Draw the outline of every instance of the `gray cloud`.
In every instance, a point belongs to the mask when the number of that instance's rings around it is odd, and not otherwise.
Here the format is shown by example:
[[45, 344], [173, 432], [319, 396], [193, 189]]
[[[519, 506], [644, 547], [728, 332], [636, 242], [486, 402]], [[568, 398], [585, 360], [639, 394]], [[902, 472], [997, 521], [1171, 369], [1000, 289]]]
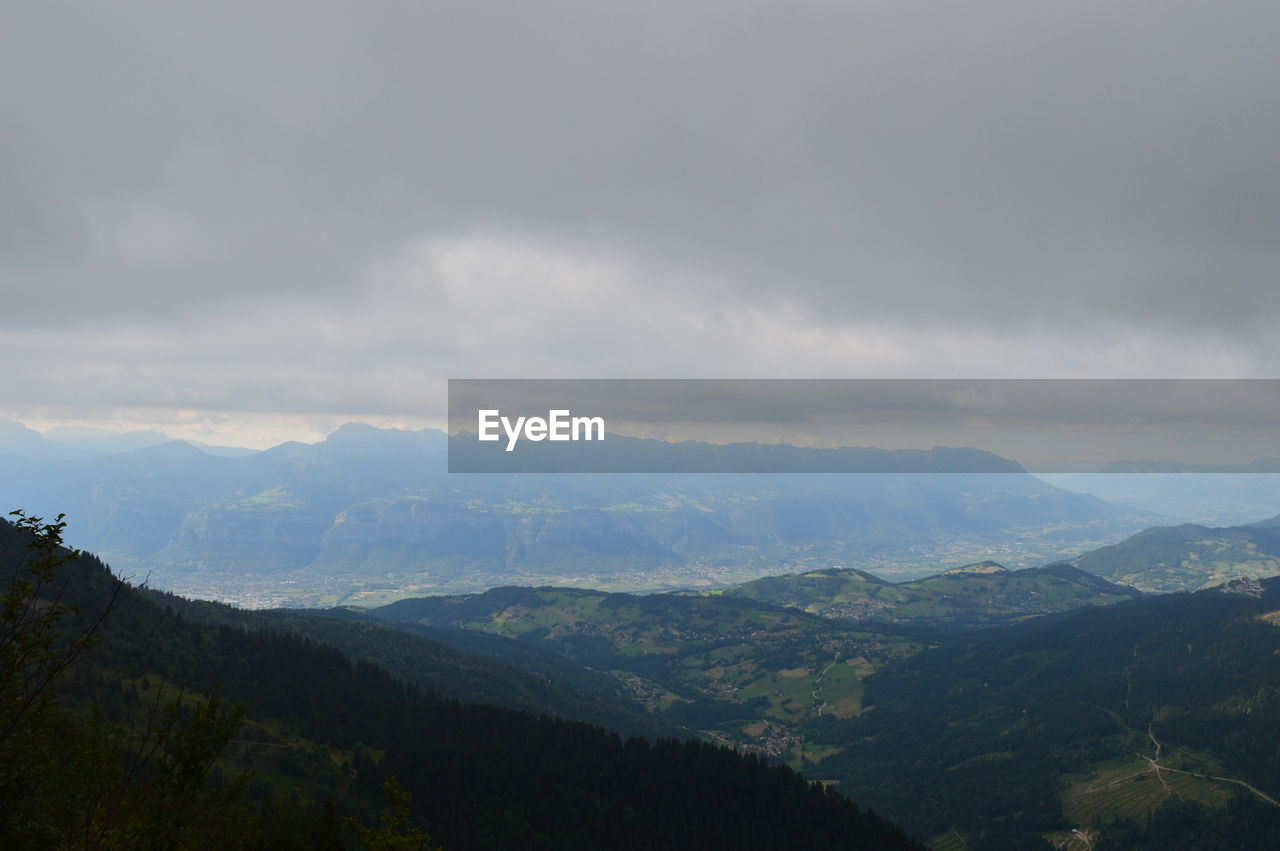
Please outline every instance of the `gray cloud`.
[[8, 12], [0, 41], [0, 171], [0, 356], [34, 365], [0, 394], [0, 413], [94, 407], [438, 415], [444, 375], [1271, 375], [1280, 361], [1273, 333], [1280, 263], [1280, 96], [1273, 82], [1280, 9], [1266, 3], [750, 3], [665, 1], [627, 4], [438, 2], [231, 4], [33, 4]]

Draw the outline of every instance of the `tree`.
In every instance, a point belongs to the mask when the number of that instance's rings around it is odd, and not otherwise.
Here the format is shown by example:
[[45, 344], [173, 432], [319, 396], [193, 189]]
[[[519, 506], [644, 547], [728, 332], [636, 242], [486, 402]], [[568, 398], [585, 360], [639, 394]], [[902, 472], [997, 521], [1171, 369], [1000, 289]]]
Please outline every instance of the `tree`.
[[387, 805], [383, 812], [379, 825], [373, 828], [365, 828], [352, 818], [347, 820], [348, 828], [354, 832], [361, 847], [370, 851], [440, 851], [440, 846], [434, 844], [429, 835], [418, 829], [404, 826], [409, 817], [410, 795], [401, 788], [394, 775], [387, 777], [383, 784]]
[[[86, 621], [80, 608], [66, 602], [67, 578], [59, 579], [59, 568], [76, 559], [81, 553], [62, 547], [62, 533], [66, 525], [63, 514], [47, 525], [40, 517], [27, 516], [23, 511], [14, 511], [16, 528], [30, 536], [25, 566], [15, 568], [0, 603], [0, 757], [30, 732], [26, 725], [43, 714], [56, 695], [61, 679], [95, 642], [102, 622], [128, 593], [128, 585], [117, 579], [102, 610]], [[77, 619], [82, 623], [68, 632], [68, 625]]]

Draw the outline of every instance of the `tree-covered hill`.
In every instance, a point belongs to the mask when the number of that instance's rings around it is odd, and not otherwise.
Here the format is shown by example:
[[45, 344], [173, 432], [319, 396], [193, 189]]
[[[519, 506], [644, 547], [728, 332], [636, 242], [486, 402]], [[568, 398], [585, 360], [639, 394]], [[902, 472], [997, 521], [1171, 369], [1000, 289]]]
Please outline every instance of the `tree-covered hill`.
[[1204, 589], [1239, 578], [1257, 578], [1280, 575], [1280, 527], [1275, 526], [1274, 519], [1256, 524], [1219, 528], [1191, 524], [1151, 528], [1116, 544], [1091, 551], [1073, 560], [1072, 564], [1095, 575], [1148, 592], [1165, 593]]
[[172, 608], [186, 618], [203, 624], [292, 633], [335, 647], [350, 658], [369, 661], [426, 690], [463, 703], [480, 703], [585, 721], [628, 735], [654, 736], [665, 731], [656, 718], [630, 696], [617, 680], [589, 669], [555, 653], [483, 633], [401, 624], [394, 628], [358, 610], [246, 610], [219, 603], [189, 600], [173, 594], [143, 591], [161, 605]]
[[786, 606], [840, 620], [892, 623], [913, 623], [942, 626], [972, 626], [1014, 622], [1041, 615], [1072, 610], [1092, 605], [1108, 605], [1141, 596], [1139, 591], [1113, 583], [1066, 564], [1010, 571], [995, 562], [986, 561], [909, 582], [891, 583], [857, 569], [840, 568], [758, 579], [721, 592], [726, 596]]

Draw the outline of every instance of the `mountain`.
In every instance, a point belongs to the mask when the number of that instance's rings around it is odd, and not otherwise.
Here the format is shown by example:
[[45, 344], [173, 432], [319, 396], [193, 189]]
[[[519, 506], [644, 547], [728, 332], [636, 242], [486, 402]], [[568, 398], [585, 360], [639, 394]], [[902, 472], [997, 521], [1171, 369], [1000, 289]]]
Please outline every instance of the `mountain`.
[[1040, 615], [1099, 605], [1108, 605], [1141, 596], [1136, 590], [1115, 584], [1066, 564], [1011, 571], [992, 561], [985, 561], [921, 579], [893, 584], [856, 569], [836, 569], [764, 578], [739, 585], [722, 592], [725, 596], [745, 598], [800, 609], [829, 618], [853, 621], [965, 626], [1015, 622]]
[[[331, 848], [344, 846], [340, 813], [375, 822], [380, 788], [391, 782], [381, 833], [368, 832], [369, 847], [426, 847], [403, 837], [389, 844], [406, 827], [424, 828], [446, 848], [920, 848], [898, 830], [838, 795], [787, 770], [706, 742], [622, 737], [586, 723], [452, 700], [301, 634], [244, 624], [193, 622], [160, 598], [118, 588], [105, 566], [91, 555], [74, 558], [38, 588], [61, 588], [56, 597], [33, 596], [13, 579], [39, 576], [23, 566], [30, 534], [0, 522], [0, 578], [21, 605], [5, 607], [6, 647], [28, 648], [20, 655], [0, 655], [0, 686], [5, 694], [0, 739], [0, 845], [35, 849], [63, 847], [70, 838], [115, 847]], [[114, 599], [95, 645], [71, 644], [65, 656], [57, 629], [75, 630], [84, 622], [60, 604], [73, 603], [86, 613], [101, 611]], [[65, 684], [58, 705], [50, 691], [23, 674], [44, 671]], [[406, 642], [406, 653], [426, 662], [421, 642]], [[243, 702], [243, 714], [223, 713], [223, 701]], [[448, 668], [459, 661], [444, 654], [434, 663]]]
[[1273, 518], [1253, 525], [1215, 528], [1191, 524], [1148, 529], [1117, 544], [1091, 551], [1073, 560], [1072, 564], [1089, 573], [1148, 592], [1163, 593], [1208, 588], [1240, 577], [1255, 578], [1280, 575], [1280, 520]]
[[1011, 627], [961, 634], [878, 671], [866, 680], [862, 711], [856, 717], [815, 719], [804, 732], [839, 749], [821, 762], [823, 776], [860, 790], [877, 810], [928, 837], [933, 848], [1085, 847], [1137, 849], [1178, 848], [1273, 848], [1280, 842], [1280, 595], [1280, 579], [1243, 580], [1220, 589], [1141, 600]]
[[[259, 606], [367, 604], [418, 594], [472, 591], [504, 584], [573, 583], [633, 590], [657, 590], [741, 581], [782, 570], [854, 561], [907, 577], [927, 571], [939, 553], [1003, 551], [1016, 561], [1044, 561], [1065, 550], [1080, 551], [1140, 529], [1146, 518], [1104, 501], [1054, 488], [1025, 473], [619, 475], [447, 474], [445, 434], [347, 424], [317, 444], [288, 443], [245, 457], [217, 457], [178, 441], [83, 460], [0, 457], [0, 504], [25, 505], [39, 513], [67, 512], [75, 545], [100, 552], [124, 571], [150, 576], [153, 584], [187, 594]], [[943, 464], [954, 450], [929, 450], [910, 455], [915, 465]]]
[[45, 439], [41, 433], [13, 420], [0, 419], [0, 456], [12, 456], [48, 460], [89, 457], [96, 453]]

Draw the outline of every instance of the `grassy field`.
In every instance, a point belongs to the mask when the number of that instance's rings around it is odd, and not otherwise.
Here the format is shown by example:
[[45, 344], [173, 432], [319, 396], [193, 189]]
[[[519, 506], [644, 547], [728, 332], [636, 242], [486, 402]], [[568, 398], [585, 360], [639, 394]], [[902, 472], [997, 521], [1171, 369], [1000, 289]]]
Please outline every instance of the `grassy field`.
[[933, 851], [966, 851], [971, 847], [968, 841], [958, 831], [952, 830], [927, 839], [926, 845]]
[[1053, 847], [1062, 851], [1091, 851], [1100, 837], [1097, 831], [1085, 828], [1068, 831], [1059, 831], [1043, 835], [1046, 841]]
[[1072, 778], [1062, 793], [1063, 812], [1071, 822], [1080, 825], [1101, 826], [1118, 819], [1144, 821], [1163, 803], [1173, 797], [1211, 807], [1224, 807], [1235, 793], [1230, 784], [1163, 769], [1158, 777], [1149, 761], [1139, 756], [1132, 759], [1107, 765], [1085, 776]]

